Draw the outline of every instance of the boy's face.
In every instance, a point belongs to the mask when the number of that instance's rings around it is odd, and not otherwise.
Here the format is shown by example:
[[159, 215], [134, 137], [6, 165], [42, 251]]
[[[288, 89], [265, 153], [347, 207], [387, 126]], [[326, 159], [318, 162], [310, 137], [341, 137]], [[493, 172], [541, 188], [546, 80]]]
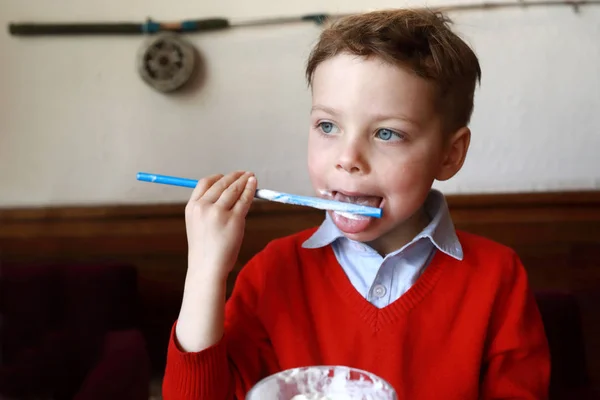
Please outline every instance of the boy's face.
[[[442, 132], [442, 120], [435, 107], [435, 86], [405, 69], [387, 64], [375, 58], [367, 59], [342, 53], [318, 65], [313, 77], [311, 123], [308, 150], [308, 164], [310, 177], [314, 188], [320, 196], [348, 202], [353, 202], [383, 208], [383, 217], [379, 219], [360, 217], [348, 218], [330, 211], [333, 222], [346, 236], [357, 241], [368, 242], [381, 252], [387, 253], [411, 240], [427, 223], [421, 208], [435, 179], [447, 179], [459, 170], [463, 159], [457, 159], [455, 136], [462, 137], [464, 150], [468, 147], [468, 128], [449, 137]], [[452, 163], [457, 164], [454, 169], [447, 167]]]

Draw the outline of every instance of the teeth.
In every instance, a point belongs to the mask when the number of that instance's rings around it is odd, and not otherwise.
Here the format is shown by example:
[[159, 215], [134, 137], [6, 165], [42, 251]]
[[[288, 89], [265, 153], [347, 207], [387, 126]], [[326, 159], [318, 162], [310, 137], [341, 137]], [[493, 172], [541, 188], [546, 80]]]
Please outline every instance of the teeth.
[[347, 196], [342, 194], [338, 192], [334, 195], [336, 200], [350, 203], [368, 206], [377, 206], [381, 202], [381, 198], [376, 196]]
[[361, 197], [352, 197], [351, 200], [351, 202], [355, 203], [355, 204], [368, 205], [372, 199], [373, 198]]

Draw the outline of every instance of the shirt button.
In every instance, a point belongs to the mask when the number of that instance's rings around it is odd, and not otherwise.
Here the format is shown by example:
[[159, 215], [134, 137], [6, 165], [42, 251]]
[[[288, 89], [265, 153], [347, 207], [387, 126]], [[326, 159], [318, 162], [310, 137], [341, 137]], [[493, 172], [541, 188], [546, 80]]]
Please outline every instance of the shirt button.
[[386, 293], [386, 289], [385, 286], [378, 284], [373, 288], [373, 292], [374, 296], [378, 298], [382, 298]]

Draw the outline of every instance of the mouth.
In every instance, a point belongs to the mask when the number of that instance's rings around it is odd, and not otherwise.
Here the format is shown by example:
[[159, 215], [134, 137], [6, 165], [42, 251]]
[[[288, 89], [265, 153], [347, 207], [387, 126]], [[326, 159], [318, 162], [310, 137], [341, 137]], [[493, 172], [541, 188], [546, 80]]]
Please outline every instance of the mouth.
[[378, 208], [380, 207], [384, 199], [380, 196], [365, 193], [355, 192], [332, 191], [330, 192], [332, 199], [337, 201], [355, 204]]
[[[361, 192], [333, 190], [335, 191], [323, 190], [318, 191], [323, 197], [342, 202], [378, 208], [382, 208], [384, 203], [383, 197], [369, 193]], [[336, 226], [345, 233], [356, 234], [365, 231], [370, 226], [374, 219], [373, 217], [353, 214], [344, 212], [332, 211], [330, 213]]]

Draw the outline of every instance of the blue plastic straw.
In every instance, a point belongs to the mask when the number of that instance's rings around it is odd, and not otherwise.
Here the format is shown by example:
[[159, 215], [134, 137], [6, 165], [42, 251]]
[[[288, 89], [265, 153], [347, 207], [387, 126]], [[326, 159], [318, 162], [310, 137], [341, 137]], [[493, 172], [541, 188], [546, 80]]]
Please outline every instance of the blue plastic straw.
[[[360, 205], [356, 204], [324, 199], [313, 197], [288, 194], [265, 189], [257, 189], [255, 195], [256, 198], [282, 203], [295, 205], [306, 206], [326, 210], [330, 210], [338, 212], [372, 217], [381, 218], [382, 214], [382, 209], [374, 207]], [[147, 182], [192, 188], [197, 186], [198, 180], [139, 172], [137, 175], [137, 180]]]

